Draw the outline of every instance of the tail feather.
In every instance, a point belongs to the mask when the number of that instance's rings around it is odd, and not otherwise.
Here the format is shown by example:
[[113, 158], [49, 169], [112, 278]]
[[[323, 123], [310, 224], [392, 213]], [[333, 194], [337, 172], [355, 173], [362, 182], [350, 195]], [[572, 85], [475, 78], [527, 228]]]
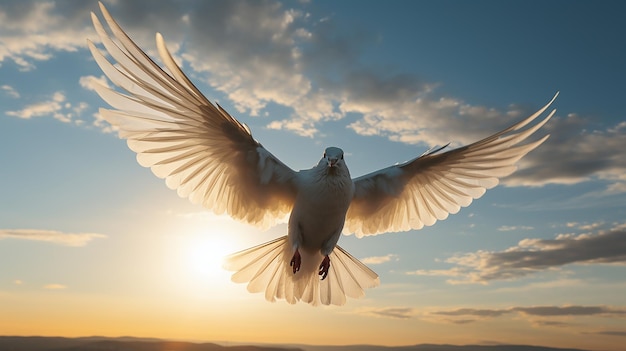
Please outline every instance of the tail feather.
[[268, 242], [233, 254], [227, 257], [223, 268], [233, 271], [232, 280], [238, 283], [248, 283], [247, 289], [251, 292], [264, 292], [265, 298], [272, 302], [278, 299], [283, 299], [292, 304], [300, 301], [314, 305], [342, 305], [346, 303], [346, 296], [356, 298], [364, 296], [364, 289], [379, 286], [379, 279], [376, 273], [338, 246], [334, 250], [329, 256], [331, 260], [331, 266], [326, 280], [320, 280], [318, 273], [318, 267], [323, 257], [319, 252], [314, 254], [302, 251], [302, 265], [300, 271], [294, 274], [289, 264], [293, 252], [286, 236]]
[[339, 288], [348, 296], [354, 298], [359, 298], [365, 295], [364, 289], [378, 286], [380, 282], [377, 274], [370, 269], [368, 267], [339, 246], [337, 246], [329, 258], [335, 262], [334, 267], [336, 274], [342, 278]]
[[[267, 269], [267, 265], [273, 261], [269, 257], [276, 258], [283, 250], [283, 244], [280, 238], [263, 244], [229, 255], [224, 264], [225, 269], [237, 272], [232, 275], [231, 280], [237, 283], [242, 283], [256, 281], [260, 280], [259, 273], [266, 272], [271, 273]], [[254, 284], [250, 285], [248, 290], [252, 289]], [[258, 292], [262, 290], [251, 291]]]
[[329, 274], [326, 279], [329, 282], [326, 284], [320, 284], [321, 286], [320, 296], [322, 304], [327, 305], [342, 305], [346, 303], [346, 296], [343, 284], [337, 271], [334, 267], [336, 260], [331, 259], [331, 268]]
[[276, 259], [281, 256], [281, 252], [277, 253], [273, 252], [267, 257], [263, 258], [263, 263], [258, 269], [256, 273], [249, 282], [248, 287], [249, 292], [261, 292], [269, 286], [281, 267], [279, 261]]

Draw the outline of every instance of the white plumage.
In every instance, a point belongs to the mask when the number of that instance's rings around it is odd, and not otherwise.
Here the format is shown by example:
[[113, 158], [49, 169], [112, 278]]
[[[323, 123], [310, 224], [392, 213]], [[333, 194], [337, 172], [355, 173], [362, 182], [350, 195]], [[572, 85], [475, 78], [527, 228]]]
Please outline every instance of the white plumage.
[[166, 181], [167, 187], [177, 190], [178, 194], [217, 213], [226, 213], [235, 219], [266, 228], [290, 214], [287, 235], [264, 244], [228, 256], [225, 268], [234, 271], [232, 281], [246, 283], [250, 292], [263, 292], [268, 300], [284, 299], [290, 303], [301, 301], [313, 304], [344, 304], [347, 297], [362, 297], [365, 289], [379, 285], [378, 275], [336, 244], [342, 232], [359, 236], [416, 229], [431, 225], [466, 206], [498, 183], [499, 179], [512, 173], [518, 160], [546, 140], [547, 135], [533, 142], [521, 144], [551, 118], [554, 111], [541, 121], [524, 129], [546, 110], [556, 97], [532, 116], [502, 131], [470, 145], [446, 152], [432, 150], [410, 161], [352, 179], [340, 148], [328, 147], [317, 166], [307, 170], [295, 171], [284, 164], [253, 138], [249, 129], [217, 105], [212, 104], [191, 82], [174, 62], [160, 34], [156, 35], [157, 48], [168, 72], [159, 67], [130, 39], [100, 3], [100, 8], [116, 41], [112, 40], [93, 12], [92, 20], [105, 48], [115, 62], [111, 64], [90, 41], [89, 47], [96, 61], [108, 78], [126, 93], [99, 86], [96, 92], [115, 109], [100, 109], [101, 115], [118, 130], [121, 137], [127, 139], [129, 148], [137, 153], [138, 162]]

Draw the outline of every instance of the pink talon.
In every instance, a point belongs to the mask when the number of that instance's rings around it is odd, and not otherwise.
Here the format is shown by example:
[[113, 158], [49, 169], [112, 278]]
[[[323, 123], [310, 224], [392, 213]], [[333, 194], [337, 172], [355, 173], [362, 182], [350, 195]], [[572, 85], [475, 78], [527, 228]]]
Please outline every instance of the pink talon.
[[323, 260], [319, 267], [319, 275], [321, 276], [321, 280], [323, 280], [327, 277], [330, 266], [330, 259], [328, 255], [326, 255]]
[[294, 274], [300, 270], [301, 262], [301, 256], [297, 248], [290, 262], [290, 266], [293, 267], [293, 272]]

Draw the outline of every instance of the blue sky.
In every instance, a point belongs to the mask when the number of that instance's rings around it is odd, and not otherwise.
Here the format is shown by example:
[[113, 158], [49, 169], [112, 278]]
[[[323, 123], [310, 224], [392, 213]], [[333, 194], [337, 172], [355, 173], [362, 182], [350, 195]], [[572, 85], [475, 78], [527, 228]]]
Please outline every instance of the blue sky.
[[[86, 48], [86, 38], [98, 42], [88, 14], [99, 9], [96, 1], [4, 1], [0, 6], [0, 261], [0, 330], [9, 335], [137, 335], [199, 340], [324, 344], [521, 343], [613, 350], [624, 344], [626, 235], [623, 204], [626, 200], [626, 121], [623, 94], [626, 87], [626, 25], [622, 19], [626, 6], [620, 1], [424, 1], [177, 2], [121, 1], [104, 2], [111, 13], [148, 54], [155, 56], [154, 32], [161, 32], [183, 68], [210, 100], [216, 101], [247, 125], [262, 144], [294, 169], [314, 166], [327, 145], [343, 147], [353, 177], [414, 157], [436, 144], [460, 145], [480, 139], [537, 110], [559, 90], [556, 116], [541, 130], [552, 137], [520, 162], [520, 170], [461, 212], [422, 230], [364, 238], [342, 237], [339, 243], [371, 266], [381, 276], [381, 286], [342, 307], [315, 308], [267, 302], [232, 282], [220, 267], [219, 256], [283, 235], [287, 228], [281, 224], [265, 232], [206, 212], [182, 199], [135, 161], [135, 156], [98, 115], [98, 108], [107, 106], [91, 88], [103, 76]], [[324, 323], [328, 329], [324, 338], [293, 325], [294, 318], [304, 323]]]

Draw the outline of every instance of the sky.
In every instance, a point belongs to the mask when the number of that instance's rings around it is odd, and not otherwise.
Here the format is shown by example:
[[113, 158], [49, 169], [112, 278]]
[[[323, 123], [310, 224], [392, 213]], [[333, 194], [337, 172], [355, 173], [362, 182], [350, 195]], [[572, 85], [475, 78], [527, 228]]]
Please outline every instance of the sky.
[[90, 23], [90, 12], [99, 12], [97, 1], [9, 1], [0, 2], [0, 331], [3, 335], [114, 336], [127, 335], [192, 340], [258, 343], [354, 344], [405, 345], [425, 343], [468, 344], [512, 343], [618, 351], [626, 341], [626, 156], [626, 99], [625, 3], [621, 1], [534, 0], [418, 1], [105, 1], [106, 8], [149, 55], [156, 56], [155, 33], [162, 32], [171, 52], [203, 93], [249, 126], [255, 138], [294, 170], [316, 165], [326, 146], [342, 147], [353, 177], [418, 156], [431, 147], [451, 142], [452, 148], [478, 140], [536, 111], [558, 91], [555, 116], [537, 134], [551, 137], [519, 163], [519, 170], [460, 212], [421, 230], [359, 238], [344, 235], [338, 243], [378, 273], [382, 284], [340, 307], [312, 307], [305, 304], [269, 303], [259, 294], [250, 294], [221, 268], [222, 256], [286, 234], [285, 223], [265, 231], [210, 213], [182, 198], [136, 161], [134, 154], [97, 112], [106, 105], [93, 90], [94, 83], [108, 84], [87, 49], [86, 39], [100, 43]]

